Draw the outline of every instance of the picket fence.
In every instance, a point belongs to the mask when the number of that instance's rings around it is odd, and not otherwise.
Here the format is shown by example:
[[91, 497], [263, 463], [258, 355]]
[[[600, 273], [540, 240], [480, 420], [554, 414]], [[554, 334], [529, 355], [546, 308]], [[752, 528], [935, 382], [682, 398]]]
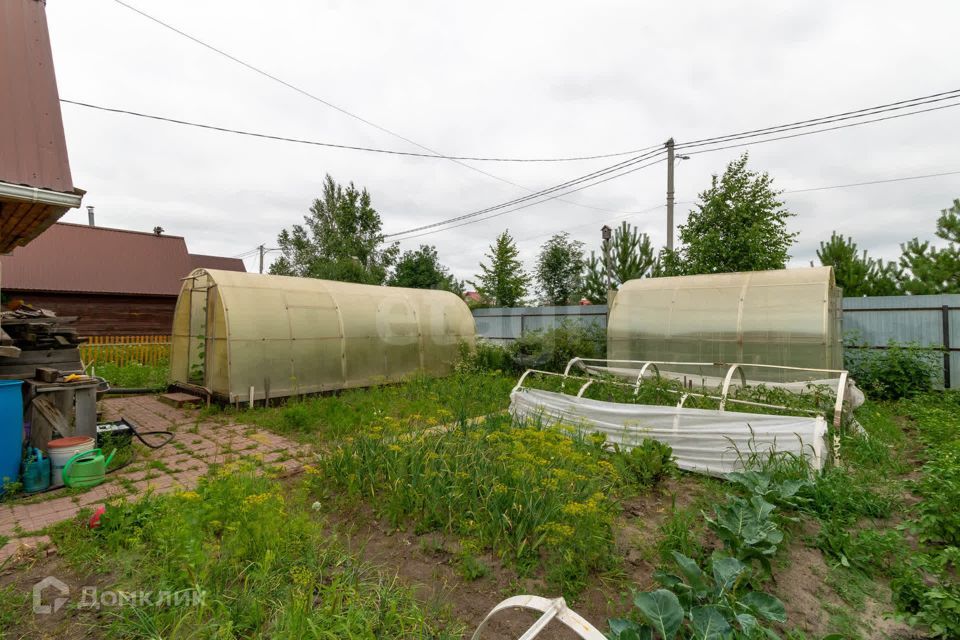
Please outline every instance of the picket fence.
[[167, 362], [169, 358], [171, 337], [163, 335], [146, 335], [144, 336], [89, 336], [87, 343], [79, 346], [81, 357], [84, 363], [97, 365], [108, 364], [124, 365], [134, 363], [152, 366]]

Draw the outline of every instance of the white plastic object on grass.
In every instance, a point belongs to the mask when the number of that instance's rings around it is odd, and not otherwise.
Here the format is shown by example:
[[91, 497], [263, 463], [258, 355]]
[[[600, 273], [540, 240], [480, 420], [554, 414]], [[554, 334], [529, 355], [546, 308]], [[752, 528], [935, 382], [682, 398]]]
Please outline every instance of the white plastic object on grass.
[[[821, 383], [836, 384], [835, 424], [839, 426], [844, 406], [844, 394], [847, 389], [847, 372], [843, 370], [823, 370], [750, 364], [686, 363], [588, 360], [573, 359], [563, 374], [533, 370], [525, 372], [511, 394], [511, 413], [521, 420], [538, 420], [547, 424], [564, 423], [583, 430], [605, 434], [608, 440], [628, 449], [649, 438], [670, 444], [680, 469], [720, 476], [743, 468], [745, 457], [774, 451], [805, 457], [814, 469], [822, 469], [829, 451], [825, 440], [827, 425], [824, 415], [816, 410], [795, 409], [796, 415], [773, 415], [732, 411], [739, 406], [763, 407], [791, 411], [785, 406], [730, 397], [731, 386], [735, 381], [743, 386], [750, 382], [743, 370], [752, 367], [779, 369], [785, 374], [812, 375]], [[581, 397], [597, 379], [589, 374], [610, 374], [632, 382], [604, 381], [637, 390], [645, 377], [659, 377], [672, 366], [724, 369], [726, 374], [713, 377], [720, 389], [674, 390], [678, 400], [676, 406], [668, 406], [610, 402]], [[576, 381], [577, 393], [565, 393], [531, 388], [524, 385], [532, 373]], [[718, 410], [688, 408], [683, 405], [689, 397], [703, 397], [718, 401]], [[585, 369], [587, 376], [570, 375], [570, 370], [575, 364]]]
[[580, 615], [568, 608], [563, 598], [550, 599], [533, 595], [519, 595], [504, 600], [495, 606], [482, 621], [470, 640], [480, 640], [483, 629], [494, 616], [504, 611], [511, 610], [526, 610], [539, 612], [542, 614], [538, 620], [520, 636], [517, 640], [531, 640], [544, 630], [551, 621], [555, 620], [572, 630], [581, 638], [585, 640], [607, 640], [604, 635]]

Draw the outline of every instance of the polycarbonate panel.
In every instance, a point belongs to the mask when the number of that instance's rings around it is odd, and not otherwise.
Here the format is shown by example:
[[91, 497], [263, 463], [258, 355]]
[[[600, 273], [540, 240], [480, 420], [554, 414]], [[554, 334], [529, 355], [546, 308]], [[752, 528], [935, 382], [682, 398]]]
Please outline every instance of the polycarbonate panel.
[[737, 362], [820, 368], [842, 368], [840, 312], [836, 307], [838, 298], [831, 267], [819, 268], [640, 279], [629, 281], [622, 286], [611, 306], [608, 324], [608, 358], [629, 360]]
[[[270, 398], [361, 386], [396, 380], [419, 370], [439, 375], [450, 373], [461, 342], [474, 343], [476, 326], [466, 304], [450, 292], [382, 287], [310, 279], [198, 269], [185, 281], [177, 307], [172, 352], [171, 381], [185, 381], [190, 369], [181, 362], [189, 356], [182, 345], [205, 338], [210, 354], [206, 375], [208, 388], [231, 401], [248, 399], [251, 385], [256, 399], [264, 398], [268, 388]], [[214, 309], [211, 316], [212, 335], [194, 319], [199, 310], [183, 302], [201, 294]], [[208, 292], [195, 290], [195, 283], [203, 281], [214, 285]]]

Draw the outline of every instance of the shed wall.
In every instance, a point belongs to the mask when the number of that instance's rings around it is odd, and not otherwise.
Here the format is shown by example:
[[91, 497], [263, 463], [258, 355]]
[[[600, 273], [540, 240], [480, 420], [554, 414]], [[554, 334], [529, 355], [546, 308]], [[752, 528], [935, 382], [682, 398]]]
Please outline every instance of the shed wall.
[[83, 336], [169, 335], [177, 298], [173, 296], [151, 296], [48, 292], [11, 289], [4, 287], [3, 294], [11, 299], [22, 299], [35, 306], [53, 310], [58, 316], [79, 318], [71, 325]]
[[451, 372], [460, 341], [474, 342], [475, 326], [468, 307], [455, 295], [447, 292], [371, 286], [309, 279], [197, 269], [184, 284], [175, 313], [171, 365], [171, 381], [197, 383], [198, 368], [204, 369], [203, 385], [229, 401], [248, 399], [251, 386], [257, 399], [356, 387], [397, 380], [418, 370], [440, 375]]

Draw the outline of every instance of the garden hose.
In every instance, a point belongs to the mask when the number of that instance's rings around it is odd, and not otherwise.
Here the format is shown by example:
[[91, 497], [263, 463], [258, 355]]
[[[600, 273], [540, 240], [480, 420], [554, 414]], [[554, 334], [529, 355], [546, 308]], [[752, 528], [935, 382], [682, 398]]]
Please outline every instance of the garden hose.
[[[121, 416], [121, 420], [125, 422], [134, 436], [150, 449], [158, 449], [170, 443], [175, 438], [175, 434], [171, 431], [165, 430], [161, 430], [145, 432], [141, 432], [136, 429], [133, 422], [130, 420]], [[145, 440], [143, 436], [150, 436], [152, 435], [164, 435], [168, 437], [159, 444], [152, 444]]]

